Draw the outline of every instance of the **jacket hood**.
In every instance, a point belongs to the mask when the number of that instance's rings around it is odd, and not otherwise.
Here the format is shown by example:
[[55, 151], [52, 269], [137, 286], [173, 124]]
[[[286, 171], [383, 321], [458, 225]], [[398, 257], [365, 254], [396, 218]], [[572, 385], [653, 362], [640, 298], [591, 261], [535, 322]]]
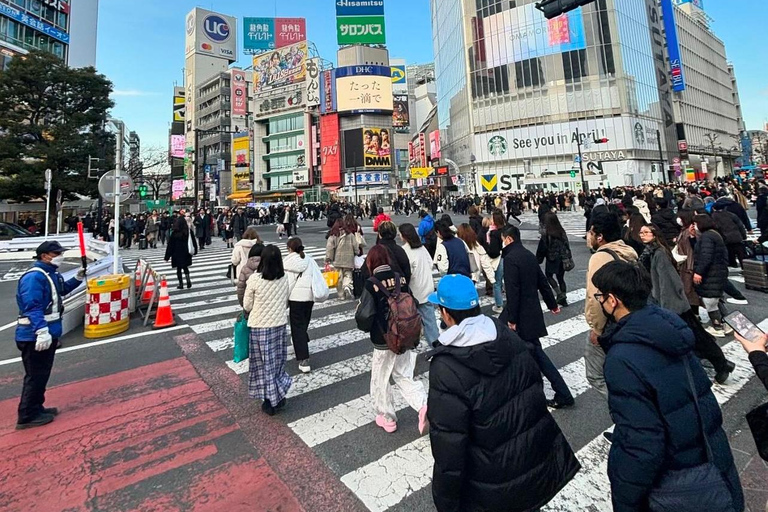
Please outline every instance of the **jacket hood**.
[[461, 324], [455, 325], [444, 331], [439, 337], [440, 343], [445, 346], [462, 347], [468, 347], [477, 345], [494, 340], [497, 336], [497, 332], [496, 327], [492, 319], [483, 315], [468, 318], [461, 322]]
[[[469, 324], [466, 320], [459, 325], [452, 328], [458, 327], [457, 336], [451, 336], [451, 343], [447, 345], [443, 337], [450, 329], [440, 336], [440, 345], [432, 354], [444, 354], [455, 358], [465, 366], [473, 370], [486, 375], [497, 375], [510, 364], [514, 350], [511, 338], [511, 333], [496, 320], [482, 315]], [[468, 337], [473, 335], [481, 336], [487, 339], [478, 343]], [[495, 332], [493, 338], [488, 339], [492, 328]]]
[[302, 259], [300, 255], [296, 253], [290, 253], [286, 255], [283, 261], [284, 269], [287, 271], [298, 273], [301, 273], [307, 270], [309, 263], [309, 256], [305, 255], [305, 258]]
[[257, 240], [243, 239], [242, 239], [236, 243], [235, 246], [239, 247], [243, 247], [249, 249], [258, 242]]
[[612, 347], [620, 343], [645, 345], [671, 356], [682, 356], [694, 349], [695, 339], [693, 333], [685, 322], [679, 316], [672, 312], [654, 305], [649, 305], [644, 308], [628, 315], [617, 323], [608, 328], [600, 338], [600, 343], [607, 352]]
[[735, 203], [736, 202], [727, 197], [720, 197], [715, 201], [714, 208], [719, 210], [727, 207]]
[[618, 240], [613, 242], [608, 243], [600, 247], [600, 249], [610, 249], [626, 261], [630, 261], [631, 262], [636, 261], [638, 256], [635, 250], [624, 242], [623, 240]]

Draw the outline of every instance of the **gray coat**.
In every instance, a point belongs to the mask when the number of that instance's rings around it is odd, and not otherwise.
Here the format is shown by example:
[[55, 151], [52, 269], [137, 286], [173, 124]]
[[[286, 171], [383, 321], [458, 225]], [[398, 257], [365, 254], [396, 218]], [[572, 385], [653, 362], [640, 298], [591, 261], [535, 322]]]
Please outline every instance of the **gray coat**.
[[258, 256], [248, 258], [238, 275], [236, 287], [239, 304], [243, 307], [243, 300], [248, 280], [253, 273], [256, 272], [260, 262], [260, 257]]
[[652, 281], [652, 297], [656, 304], [663, 308], [670, 310], [679, 315], [688, 311], [691, 307], [686, 295], [680, 276], [669, 258], [662, 249], [656, 249], [651, 257], [650, 273]]

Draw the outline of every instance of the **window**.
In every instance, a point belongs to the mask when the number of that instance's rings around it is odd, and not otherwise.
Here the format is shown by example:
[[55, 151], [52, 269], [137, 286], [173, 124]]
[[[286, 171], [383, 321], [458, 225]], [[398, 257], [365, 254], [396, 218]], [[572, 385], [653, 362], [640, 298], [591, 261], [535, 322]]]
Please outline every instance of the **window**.
[[578, 82], [589, 74], [587, 66], [587, 54], [586, 50], [576, 50], [573, 51], [562, 53], [562, 58], [564, 70], [564, 76], [567, 83]]
[[58, 19], [56, 23], [58, 26], [66, 30], [67, 28], [68, 15], [66, 13], [62, 12], [58, 12]]
[[54, 23], [57, 17], [56, 12], [52, 7], [48, 6], [44, 6], [42, 10], [42, 15], [43, 19], [52, 23]]
[[541, 86], [545, 82], [542, 68], [540, 60], [538, 58], [534, 58], [515, 63], [515, 67], [517, 88]]

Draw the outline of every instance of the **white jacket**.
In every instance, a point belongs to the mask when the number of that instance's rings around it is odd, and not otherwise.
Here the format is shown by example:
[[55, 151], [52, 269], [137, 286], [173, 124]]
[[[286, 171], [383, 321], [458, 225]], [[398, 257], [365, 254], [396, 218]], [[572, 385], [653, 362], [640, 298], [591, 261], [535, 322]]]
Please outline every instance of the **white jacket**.
[[651, 215], [649, 207], [646, 201], [638, 198], [633, 198], [633, 206], [635, 206], [643, 216], [647, 224], [651, 222]]
[[289, 281], [289, 300], [299, 302], [314, 302], [314, 297], [312, 291], [312, 272], [314, 268], [309, 256], [302, 259], [298, 253], [289, 253], [283, 260], [284, 269]]
[[247, 261], [250, 250], [257, 242], [257, 240], [242, 239], [235, 244], [231, 258], [231, 264], [236, 265], [236, 272], [234, 278], [236, 281], [242, 269]]
[[409, 244], [405, 243], [402, 247], [407, 256], [410, 263], [411, 273], [411, 277], [409, 285], [411, 292], [418, 304], [423, 304], [427, 302], [428, 295], [435, 291], [434, 282], [432, 275], [432, 268], [433, 262], [426, 248], [422, 246], [416, 249], [412, 249]]
[[[477, 243], [474, 249], [469, 250], [470, 257], [474, 257], [477, 265], [477, 272], [473, 273], [472, 279], [475, 283], [479, 282], [482, 273], [484, 270], [490, 284], [495, 284], [495, 271], [492, 260], [487, 254], [486, 250], [481, 244]], [[496, 267], [498, 269], [498, 261]]]
[[252, 328], [266, 328], [287, 325], [288, 321], [287, 309], [289, 293], [288, 276], [275, 280], [265, 280], [260, 273], [256, 272], [248, 279], [242, 307], [249, 312], [248, 326]]

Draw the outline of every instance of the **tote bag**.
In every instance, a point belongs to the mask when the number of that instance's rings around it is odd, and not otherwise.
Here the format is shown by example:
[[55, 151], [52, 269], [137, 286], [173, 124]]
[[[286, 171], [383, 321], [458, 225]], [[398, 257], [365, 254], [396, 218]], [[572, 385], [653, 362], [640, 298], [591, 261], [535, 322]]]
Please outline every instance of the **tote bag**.
[[323, 274], [314, 259], [310, 258], [309, 264], [312, 268], [312, 272], [311, 276], [312, 280], [311, 284], [313, 296], [315, 302], [323, 302], [328, 299], [330, 291], [327, 285]]

